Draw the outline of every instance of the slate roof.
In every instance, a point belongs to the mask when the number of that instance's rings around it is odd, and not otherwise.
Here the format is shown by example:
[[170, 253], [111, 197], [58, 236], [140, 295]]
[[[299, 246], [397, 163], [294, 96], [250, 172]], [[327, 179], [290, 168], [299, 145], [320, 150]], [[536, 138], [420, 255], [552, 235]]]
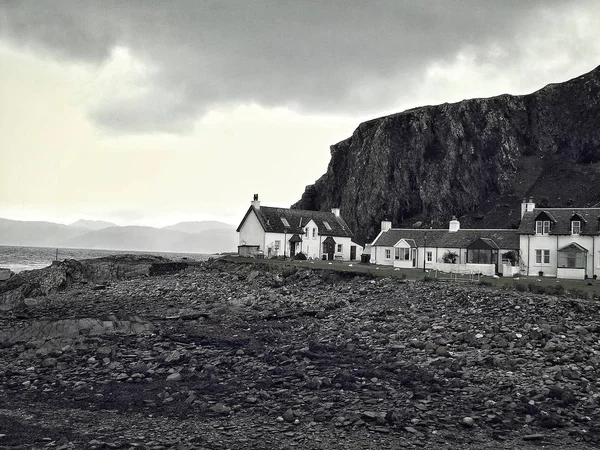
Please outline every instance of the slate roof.
[[532, 211], [524, 214], [519, 227], [519, 233], [524, 234], [535, 234], [535, 221], [539, 214], [546, 213], [552, 220], [550, 235], [571, 235], [571, 219], [575, 213], [583, 220], [582, 225], [581, 235], [600, 235], [599, 228], [600, 212], [600, 208], [536, 208]]
[[[395, 229], [393, 228], [383, 233], [371, 244], [375, 246], [393, 247], [400, 239], [413, 239], [418, 247], [424, 247], [426, 242], [426, 247], [459, 248], [467, 248], [468, 245], [479, 238], [490, 239], [501, 249], [519, 249], [519, 235], [518, 230], [512, 229], [460, 229], [455, 232], [450, 232], [446, 229]], [[492, 247], [492, 244], [487, 241]]]
[[587, 249], [578, 244], [573, 242], [557, 250], [558, 252], [565, 251], [571, 251], [569, 250], [577, 251], [585, 253], [589, 253]]
[[[316, 223], [319, 235], [325, 236], [344, 237], [354, 238], [354, 235], [342, 217], [337, 217], [333, 212], [304, 210], [270, 207], [261, 205], [259, 209], [251, 205], [237, 229], [238, 232], [250, 213], [254, 211], [265, 232], [296, 234], [304, 235], [304, 227], [312, 220]], [[282, 220], [282, 218], [286, 220], [290, 226], [286, 226]], [[327, 228], [324, 222], [327, 222], [331, 229]]]

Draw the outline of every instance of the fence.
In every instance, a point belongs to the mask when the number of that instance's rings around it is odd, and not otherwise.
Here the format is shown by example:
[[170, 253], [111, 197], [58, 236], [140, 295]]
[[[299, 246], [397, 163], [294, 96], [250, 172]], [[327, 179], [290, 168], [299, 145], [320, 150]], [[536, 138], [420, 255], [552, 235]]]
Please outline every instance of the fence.
[[439, 270], [435, 270], [435, 275], [436, 279], [443, 281], [464, 282], [475, 283], [480, 281], [481, 272], [472, 270], [459, 266], [452, 268], [450, 272], [443, 272]]

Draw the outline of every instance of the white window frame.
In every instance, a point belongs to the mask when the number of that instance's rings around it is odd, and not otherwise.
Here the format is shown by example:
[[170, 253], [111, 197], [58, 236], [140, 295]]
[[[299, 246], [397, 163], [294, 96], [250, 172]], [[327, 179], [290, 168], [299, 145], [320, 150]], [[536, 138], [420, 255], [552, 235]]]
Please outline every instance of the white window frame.
[[316, 236], [316, 232], [317, 228], [312, 228], [312, 238], [315, 238]]
[[581, 232], [581, 221], [580, 221], [575, 220], [571, 222], [571, 231], [572, 235], [579, 235]]
[[550, 222], [549, 220], [547, 221], [536, 221], [536, 234], [549, 234], [550, 230]]
[[550, 250], [548, 249], [536, 249], [535, 252], [535, 265], [542, 266], [546, 266], [550, 265]]
[[387, 248], [389, 249], [385, 249], [385, 259], [389, 260], [390, 258], [391, 260], [391, 253], [392, 255], [391, 249]]
[[309, 230], [308, 226], [305, 230], [305, 237], [308, 238], [309, 236]]
[[338, 253], [342, 253], [343, 251], [343, 244], [337, 244], [337, 251]]
[[432, 262], [432, 260], [433, 252], [431, 251], [427, 251], [426, 254], [426, 261], [428, 262]]
[[395, 259], [398, 260], [403, 261], [407, 261], [411, 260], [411, 255], [410, 248], [400, 247], [396, 247], [395, 250]]
[[278, 252], [280, 248], [281, 244], [281, 241], [279, 240], [275, 240], [274, 245], [274, 250]]

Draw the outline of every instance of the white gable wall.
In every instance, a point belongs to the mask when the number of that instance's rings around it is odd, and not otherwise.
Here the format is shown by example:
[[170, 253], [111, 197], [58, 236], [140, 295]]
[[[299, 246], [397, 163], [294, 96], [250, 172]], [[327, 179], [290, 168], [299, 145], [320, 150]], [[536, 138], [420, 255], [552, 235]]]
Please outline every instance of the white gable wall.
[[305, 234], [301, 236], [303, 240], [302, 245], [302, 252], [306, 254], [307, 258], [318, 259], [320, 258], [321, 252], [322, 247], [321, 242], [323, 238], [319, 235], [318, 228], [315, 222], [311, 219], [305, 226]]
[[258, 245], [260, 250], [265, 251], [266, 255], [265, 244], [265, 233], [259, 220], [254, 211], [250, 211], [239, 231], [239, 245]]

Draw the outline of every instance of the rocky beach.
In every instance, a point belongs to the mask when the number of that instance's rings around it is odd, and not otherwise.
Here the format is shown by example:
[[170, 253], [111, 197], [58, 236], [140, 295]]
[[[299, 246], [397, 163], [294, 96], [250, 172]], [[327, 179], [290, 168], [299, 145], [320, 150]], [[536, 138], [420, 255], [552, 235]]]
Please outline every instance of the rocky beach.
[[198, 263], [168, 261], [164, 258], [135, 255], [80, 261], [66, 260], [41, 270], [22, 272], [0, 283], [0, 449], [255, 449], [278, 448], [327, 449], [468, 448], [472, 449], [525, 448], [591, 449], [600, 446], [600, 396], [597, 377], [600, 360], [600, 322], [597, 302], [471, 285], [381, 278], [361, 274], [266, 263], [240, 263], [216, 259]]

